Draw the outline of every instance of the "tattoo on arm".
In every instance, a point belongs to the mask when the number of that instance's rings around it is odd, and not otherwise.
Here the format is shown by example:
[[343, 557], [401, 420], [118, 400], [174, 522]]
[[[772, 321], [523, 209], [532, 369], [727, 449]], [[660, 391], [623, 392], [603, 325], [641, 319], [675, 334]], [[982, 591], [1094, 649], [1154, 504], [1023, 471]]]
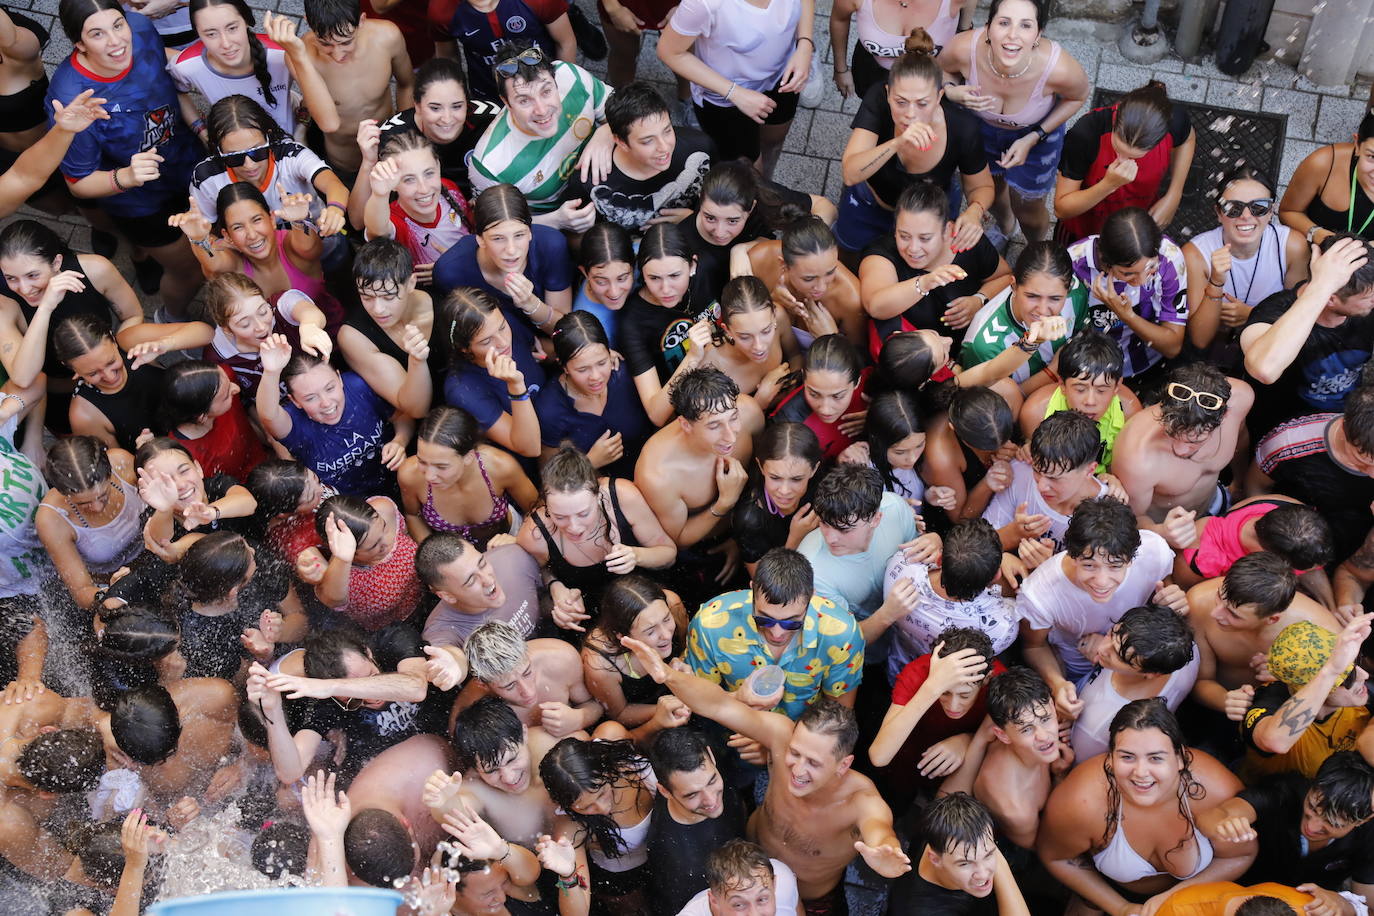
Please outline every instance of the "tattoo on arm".
[[1285, 729], [1290, 737], [1296, 737], [1302, 734], [1311, 724], [1315, 718], [1315, 710], [1304, 708], [1307, 704], [1295, 697], [1284, 704], [1279, 711], [1279, 726]]
[[1374, 570], [1374, 545], [1367, 540], [1363, 546], [1353, 555], [1347, 561], [1352, 567], [1364, 570]]

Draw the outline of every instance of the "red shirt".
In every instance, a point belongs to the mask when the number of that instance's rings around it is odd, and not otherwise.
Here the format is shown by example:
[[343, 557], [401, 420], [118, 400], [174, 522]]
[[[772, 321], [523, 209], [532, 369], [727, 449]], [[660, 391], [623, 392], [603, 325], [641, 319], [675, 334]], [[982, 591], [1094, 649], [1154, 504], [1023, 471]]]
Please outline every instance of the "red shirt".
[[[206, 478], [222, 472], [240, 482], [245, 480], [250, 471], [269, 457], [266, 447], [258, 437], [240, 397], [234, 397], [228, 411], [216, 419], [210, 431], [196, 439], [188, 439], [175, 429], [170, 432], [171, 437], [181, 443], [196, 461], [200, 462]], [[222, 362], [219, 368], [233, 381], [234, 377]]]

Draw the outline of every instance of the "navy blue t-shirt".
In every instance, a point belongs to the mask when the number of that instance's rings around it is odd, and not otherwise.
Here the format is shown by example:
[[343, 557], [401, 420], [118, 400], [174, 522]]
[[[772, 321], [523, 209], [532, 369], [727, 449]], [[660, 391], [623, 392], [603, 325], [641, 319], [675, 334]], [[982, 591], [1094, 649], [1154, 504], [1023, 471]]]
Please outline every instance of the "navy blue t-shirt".
[[391, 492], [394, 488], [394, 475], [381, 463], [382, 448], [391, 437], [390, 418], [394, 412], [392, 406], [373, 391], [359, 375], [346, 371], [341, 374], [346, 402], [339, 421], [333, 425], [322, 424], [308, 418], [304, 411], [289, 402], [282, 405], [292, 420], [292, 430], [280, 441], [297, 459], [315, 471], [322, 481], [343, 493], [367, 497]]
[[542, 388], [535, 400], [543, 446], [557, 449], [564, 439], [569, 439], [580, 451], [587, 452], [606, 431], [620, 432], [625, 455], [632, 471], [633, 463], [644, 443], [655, 430], [645, 412], [627, 364], [623, 362], [612, 374], [607, 385], [607, 401], [601, 415], [579, 411], [559, 380], [555, 379]]
[[[433, 266], [433, 294], [436, 302], [440, 302], [456, 287], [471, 287], [488, 292], [496, 298], [513, 324], [527, 322], [504, 289], [491, 286], [483, 275], [477, 260], [477, 239], [475, 235], [468, 235], [459, 240], [440, 256]], [[570, 288], [573, 270], [566, 240], [560, 232], [547, 226], [532, 225], [532, 235], [524, 275], [534, 284], [533, 294], [542, 300], [547, 291], [560, 291]]]
[[[467, 360], [454, 360], [445, 378], [443, 387], [446, 404], [464, 409], [473, 415], [482, 430], [486, 431], [511, 410], [511, 401], [507, 384], [492, 377], [484, 367]], [[534, 336], [528, 324], [507, 317], [512, 336], [511, 357], [522, 374], [528, 391], [533, 398], [545, 383], [544, 370], [533, 354]]]

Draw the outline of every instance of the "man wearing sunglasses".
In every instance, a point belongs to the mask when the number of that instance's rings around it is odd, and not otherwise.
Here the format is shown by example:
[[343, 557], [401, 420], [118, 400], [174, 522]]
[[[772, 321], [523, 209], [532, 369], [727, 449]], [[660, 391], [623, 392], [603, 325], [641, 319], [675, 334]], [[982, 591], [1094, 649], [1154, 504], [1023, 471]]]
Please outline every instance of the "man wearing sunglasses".
[[1164, 535], [1174, 530], [1180, 543], [1192, 541], [1196, 517], [1221, 514], [1230, 506], [1231, 492], [1219, 482], [1220, 473], [1234, 460], [1246, 417], [1254, 401], [1254, 390], [1244, 381], [1226, 377], [1220, 370], [1203, 362], [1176, 367], [1168, 374], [1161, 402], [1133, 415], [1126, 423], [1115, 444], [1112, 471], [1127, 492], [1129, 502], [1142, 527]]
[[1374, 353], [1374, 264], [1369, 243], [1356, 236], [1341, 233], [1325, 240], [1311, 258], [1311, 278], [1305, 286], [1273, 294], [1255, 307], [1240, 337], [1247, 372], [1266, 388], [1257, 413], [1251, 420], [1251, 431], [1257, 439], [1283, 421], [1306, 414], [1340, 410], [1350, 391], [1359, 383], [1359, 369]]

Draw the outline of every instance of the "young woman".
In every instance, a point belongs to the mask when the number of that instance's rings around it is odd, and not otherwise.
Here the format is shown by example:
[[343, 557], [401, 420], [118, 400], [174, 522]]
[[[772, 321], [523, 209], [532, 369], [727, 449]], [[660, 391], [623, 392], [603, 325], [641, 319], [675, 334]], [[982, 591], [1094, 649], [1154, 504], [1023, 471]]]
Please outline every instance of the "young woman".
[[1248, 166], [1240, 166], [1223, 177], [1217, 188], [1215, 200], [1218, 227], [1195, 236], [1182, 247], [1188, 282], [1188, 305], [1187, 340], [1192, 348], [1207, 354], [1211, 363], [1236, 371], [1244, 360], [1238, 346], [1239, 329], [1244, 327], [1253, 308], [1273, 293], [1294, 288], [1308, 276], [1310, 253], [1303, 234], [1275, 221], [1274, 185], [1265, 175]]
[[[376, 494], [395, 492], [394, 471], [402, 464], [414, 422], [402, 412], [395, 411], [355, 373], [340, 373], [317, 357], [303, 353], [292, 354], [288, 341], [278, 334], [265, 339], [262, 349], [263, 376], [256, 395], [257, 414], [266, 432], [281, 442], [293, 455], [317, 473], [321, 480], [344, 493]], [[284, 405], [279, 400], [280, 385], [285, 385], [289, 403]]]
[[222, 473], [240, 480], [246, 479], [253, 468], [270, 456], [260, 439], [239, 396], [240, 389], [226, 369], [213, 363], [201, 360], [187, 360], [174, 365], [164, 373], [161, 406], [158, 416], [167, 435], [182, 442], [190, 453], [210, 476]]
[[635, 254], [629, 233], [616, 223], [600, 222], [583, 234], [579, 247], [578, 268], [584, 279], [577, 289], [573, 305], [574, 310], [589, 312], [599, 320], [612, 348], [618, 347], [619, 313], [626, 304], [635, 286]]
[[1196, 138], [1185, 107], [1172, 105], [1163, 84], [1155, 80], [1127, 94], [1115, 105], [1091, 111], [1078, 120], [1066, 136], [1054, 198], [1055, 215], [1058, 219], [1055, 238], [1066, 245], [1100, 232], [1110, 214], [1127, 207], [1146, 208], [1160, 229], [1168, 226], [1176, 215], [1195, 150]]
[[[415, 571], [416, 542], [406, 533], [402, 513], [389, 498], [378, 496], [367, 498], [340, 494], [324, 501], [316, 515], [317, 532], [327, 545], [328, 562], [315, 584], [315, 594], [325, 606], [339, 611], [364, 629], [373, 631], [408, 618], [416, 609], [423, 591]], [[299, 564], [308, 565], [307, 557], [303, 555]]]
[[256, 533], [254, 515], [256, 504], [250, 492], [234, 478], [221, 472], [207, 477], [203, 468], [182, 442], [167, 437], [154, 437], [139, 446], [135, 459], [139, 480], [139, 493], [143, 501], [153, 512], [145, 524], [144, 541], [149, 550], [168, 563], [177, 563], [194, 540], [185, 538], [189, 532], [228, 530], [243, 534]]
[[990, 5], [986, 27], [956, 36], [937, 59], [943, 70], [962, 79], [964, 85], [945, 88], [948, 98], [977, 114], [981, 121], [984, 149], [997, 191], [993, 212], [1002, 235], [1010, 239], [1018, 222], [1025, 238], [1031, 242], [1048, 237], [1049, 217], [1044, 198], [1053, 190], [1065, 136], [1064, 124], [1083, 106], [1090, 92], [1089, 80], [1081, 65], [1056, 42], [1042, 37], [1049, 15], [1046, 0], [997, 0]]
[[894, 222], [892, 211], [902, 193], [915, 179], [926, 178], [953, 200], [946, 212], [957, 210], [960, 189], [969, 203], [957, 220], [953, 246], [960, 251], [973, 248], [982, 236], [981, 220], [993, 203], [995, 190], [983, 149], [980, 124], [976, 117], [943, 97], [944, 75], [933, 56], [934, 45], [925, 30], [917, 27], [906, 41], [906, 50], [893, 66], [886, 84], [874, 85], [864, 97], [841, 160], [845, 187], [834, 232], [841, 246], [851, 253], [862, 252], [869, 244], [892, 231]]
[[[939, 55], [954, 42], [960, 21], [971, 16], [975, 4], [962, 0], [919, 0], [904, 3], [900, 0], [840, 0], [832, 6], [829, 28], [833, 57], [834, 83], [844, 98], [855, 96], [862, 99], [873, 85], [886, 81], [889, 71], [904, 52], [907, 38], [918, 27], [925, 31], [934, 45], [934, 54]], [[856, 27], [858, 35], [849, 64], [844, 66], [848, 54], [851, 22], [857, 16]]]
[[180, 91], [181, 115], [204, 140], [204, 122], [199, 116], [194, 93], [211, 105], [230, 95], [246, 96], [261, 104], [287, 136], [297, 133], [297, 120], [291, 91], [296, 85], [313, 122], [322, 132], [333, 133], [341, 127], [338, 111], [325, 83], [313, 65], [290, 17], [264, 13], [265, 34], [254, 33], [254, 13], [243, 0], [191, 0], [188, 11], [198, 39], [183, 51], [166, 67]]
[[864, 306], [871, 319], [869, 351], [876, 358], [885, 338], [898, 331], [922, 328], [947, 330], [958, 343], [979, 309], [1008, 286], [1011, 270], [991, 242], [981, 236], [968, 246], [960, 246], [958, 223], [951, 221], [947, 193], [938, 185], [925, 180], [909, 185], [896, 200], [894, 230], [866, 248], [859, 270]]
[[862, 429], [867, 405], [864, 393], [870, 372], [864, 365], [859, 352], [842, 335], [830, 334], [817, 339], [804, 356], [802, 383], [783, 398], [770, 417], [771, 421], [802, 422], [815, 433], [820, 443], [823, 459], [833, 460], [851, 444]]
[[442, 310], [451, 323], [452, 355], [443, 388], [446, 403], [461, 406], [474, 416], [485, 437], [522, 457], [533, 458], [540, 454], [540, 425], [531, 398], [545, 382], [543, 369], [536, 359], [534, 335], [525, 323], [509, 321], [496, 299], [487, 292], [472, 288], [459, 288], [449, 295]]
[[541, 388], [535, 399], [544, 456], [550, 455], [566, 441], [588, 454], [592, 464], [612, 476], [633, 477], [634, 464], [645, 441], [655, 430], [644, 410], [628, 368], [615, 359], [600, 323], [591, 313], [575, 311], [561, 318], [553, 333], [554, 359], [561, 373]]
[[160, 397], [162, 369], [147, 362], [157, 355], [156, 344], [141, 344], [126, 354], [122, 353], [107, 322], [88, 313], [80, 313], [64, 319], [55, 326], [52, 336], [53, 355], [78, 379], [67, 414], [74, 434], [94, 436], [109, 445], [132, 451], [140, 434], [156, 422], [156, 411]]
[[814, 339], [828, 332], [831, 322], [857, 347], [866, 347], [868, 337], [868, 320], [862, 306], [858, 277], [840, 262], [838, 244], [829, 226], [818, 217], [809, 216], [789, 224], [783, 231], [780, 240], [760, 240], [750, 247], [748, 255], [751, 270], [772, 292], [774, 301], [787, 312], [798, 344], [804, 351]]
[[1037, 844], [1039, 856], [1052, 876], [1080, 897], [1089, 906], [1108, 913], [1153, 911], [1165, 894], [1183, 883], [1190, 885], [1217, 880], [1245, 869], [1245, 863], [1220, 857], [1196, 825], [1197, 818], [1234, 797], [1243, 784], [1210, 755], [1184, 747], [1182, 731], [1162, 700], [1156, 698], [1131, 701], [1112, 720], [1107, 754], [1081, 763], [1052, 791], [1044, 813]]
[[315, 526], [316, 512], [325, 499], [337, 495], [332, 487], [325, 485], [311, 469], [296, 461], [273, 459], [261, 463], [247, 476], [246, 485], [257, 505], [256, 517], [259, 522], [265, 522], [265, 542], [292, 570], [296, 568], [297, 560], [306, 549], [320, 547], [322, 542]]
[[688, 616], [679, 597], [641, 575], [633, 574], [615, 579], [602, 593], [597, 623], [584, 639], [582, 650], [584, 677], [589, 691], [606, 710], [607, 716], [629, 729], [642, 725], [655, 715], [657, 701], [667, 690], [637, 668], [632, 655], [620, 643], [620, 638], [628, 636], [654, 648], [665, 659], [680, 657], [685, 647]]
[[945, 515], [926, 513], [938, 531], [954, 521], [980, 516], [993, 495], [1011, 483], [1009, 460], [1015, 454], [1013, 412], [1004, 399], [990, 389], [979, 387], [960, 387], [950, 402], [947, 415], [935, 421], [929, 429], [920, 475], [929, 490], [944, 488], [940, 494], [931, 493], [926, 502], [932, 509], [944, 511]]
[[916, 470], [926, 448], [926, 435], [916, 403], [900, 391], [885, 391], [875, 396], [869, 405], [861, 441], [855, 443], [841, 456], [841, 460], [870, 464], [877, 469], [883, 478], [884, 488], [904, 498], [919, 512], [927, 488]]
[[36, 531], [73, 600], [83, 610], [92, 610], [110, 575], [143, 552], [142, 521], [143, 502], [134, 483], [134, 457], [123, 449], [109, 448], [100, 440], [91, 436], [77, 435], [59, 440], [50, 448], [44, 474], [51, 487], [39, 507], [51, 510], [35, 514]]
[[132, 244], [142, 247], [163, 269], [158, 292], [171, 314], [179, 315], [202, 283], [190, 248], [168, 221], [182, 206], [198, 151], [192, 132], [170, 115], [178, 108], [177, 90], [167, 72], [165, 50], [153, 24], [139, 13], [126, 14], [118, 0], [66, 0], [59, 5], [59, 20], [75, 52], [54, 71], [46, 102], [72, 99], [85, 89], [94, 89], [119, 116], [93, 123], [74, 138], [62, 166], [74, 197], [96, 200]]
[[434, 532], [455, 532], [484, 551], [492, 537], [513, 532], [521, 513], [530, 510], [539, 494], [517, 460], [507, 452], [481, 442], [477, 424], [471, 414], [459, 407], [440, 406], [433, 409], [418, 425], [416, 454], [406, 459], [397, 473], [408, 531], [418, 543]]
[[1163, 359], [1176, 357], [1183, 347], [1187, 317], [1186, 283], [1187, 269], [1180, 248], [1160, 230], [1158, 222], [1145, 210], [1134, 207], [1114, 211], [1103, 223], [1101, 234], [1082, 239], [1068, 248], [1076, 276], [1089, 290], [1087, 325], [1100, 329], [1119, 344], [1125, 356], [1125, 378], [1130, 379], [1160, 364]]
[[430, 286], [434, 264], [442, 254], [471, 232], [472, 214], [470, 206], [455, 183], [441, 176], [438, 155], [430, 141], [417, 131], [393, 135], [382, 145], [369, 177], [369, 196], [362, 201], [362, 220], [368, 239], [393, 238], [403, 244], [411, 255], [416, 279], [420, 285]]
[[1294, 172], [1279, 207], [1280, 220], [1309, 243], [1320, 243], [1330, 235], [1341, 232], [1353, 233], [1368, 239], [1374, 238], [1374, 136], [1374, 115], [1366, 114], [1351, 141], [1324, 146], [1305, 157]]
[[534, 224], [527, 200], [514, 186], [502, 184], [485, 189], [475, 201], [472, 221], [474, 234], [464, 237], [446, 251], [434, 265], [432, 282], [435, 296], [443, 297], [460, 287], [472, 287], [494, 297], [511, 321], [519, 321], [530, 329], [548, 330], [572, 307], [571, 270], [566, 239], [556, 229]]
[[522, 524], [517, 541], [548, 573], [550, 593], [558, 607], [575, 601], [578, 592], [587, 613], [595, 615], [598, 598], [612, 577], [643, 569], [662, 570], [672, 566], [678, 551], [636, 486], [627, 478], [601, 477], [587, 456], [573, 447], [560, 448], [542, 467], [542, 505], [533, 510]]
[[[785, 377], [791, 372], [792, 364], [800, 364], [800, 349], [785, 311], [777, 307], [763, 282], [756, 277], [742, 276], [729, 280], [721, 294], [718, 318], [710, 319], [713, 344], [705, 353], [701, 364], [718, 367], [734, 380], [742, 393], [753, 396], [763, 410], [768, 410], [780, 394]], [[828, 323], [832, 331], [834, 327], [833, 320]]]
[[821, 447], [815, 433], [803, 423], [774, 421], [767, 424], [754, 442], [754, 461], [750, 471], [750, 482], [734, 507], [732, 517], [734, 536], [740, 550], [740, 559], [752, 575], [755, 565], [769, 549], [782, 545], [795, 550], [806, 535], [816, 528], [818, 521], [809, 504], [811, 487], [822, 460]]

